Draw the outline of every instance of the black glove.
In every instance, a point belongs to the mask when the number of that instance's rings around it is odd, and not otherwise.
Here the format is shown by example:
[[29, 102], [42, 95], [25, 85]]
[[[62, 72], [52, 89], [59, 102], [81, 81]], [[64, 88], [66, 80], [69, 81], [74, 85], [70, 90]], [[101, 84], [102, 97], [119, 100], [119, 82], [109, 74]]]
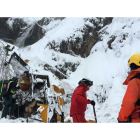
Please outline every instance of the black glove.
[[4, 66], [7, 66], [8, 64], [8, 62], [6, 62], [5, 61]]
[[18, 86], [17, 89], [20, 89], [20, 86]]
[[95, 106], [95, 103], [92, 99], [91, 104], [91, 105]]

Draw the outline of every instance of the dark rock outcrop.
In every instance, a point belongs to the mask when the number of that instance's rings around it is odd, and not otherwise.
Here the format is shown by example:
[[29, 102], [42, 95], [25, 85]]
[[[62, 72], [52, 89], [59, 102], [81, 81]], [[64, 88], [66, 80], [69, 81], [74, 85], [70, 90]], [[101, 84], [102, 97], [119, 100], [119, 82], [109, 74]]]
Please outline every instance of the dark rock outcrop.
[[42, 26], [44, 25], [48, 25], [51, 21], [56, 20], [62, 20], [65, 18], [63, 17], [47, 17], [49, 18], [45, 17], [43, 18], [35, 24], [31, 30], [30, 31], [26, 39], [25, 38], [24, 46], [26, 46], [31, 45], [35, 43], [39, 40], [45, 35], [46, 31]]
[[67, 79], [67, 76], [65, 75], [61, 72], [55, 68], [54, 68], [48, 64], [45, 64], [44, 66], [44, 70], [50, 71], [56, 76], [60, 79]]
[[[58, 65], [54, 67], [56, 68], [54, 68], [48, 64], [45, 64], [44, 67], [45, 70], [50, 71], [56, 76], [60, 79], [67, 79], [67, 77], [68, 77], [71, 72], [74, 72], [76, 70], [80, 63], [79, 62], [77, 63], [65, 62], [64, 65]], [[70, 73], [67, 73], [69, 70]]]
[[117, 38], [115, 36], [111, 36], [109, 41], [107, 42], [109, 50], [110, 49], [112, 49], [112, 45], [111, 47], [112, 42]]
[[73, 55], [80, 55], [80, 56], [85, 58], [86, 57], [89, 55], [92, 48], [99, 40], [100, 42], [100, 37], [98, 31], [105, 26], [111, 23], [112, 22], [112, 18], [85, 18], [85, 20], [87, 23], [83, 29], [81, 29], [77, 30], [83, 33], [83, 37], [82, 38], [78, 37], [75, 37], [75, 33], [66, 40], [62, 40], [62, 41], [59, 46], [55, 41], [53, 41], [48, 43], [48, 46], [56, 51], [61, 51], [59, 52]]
[[24, 32], [24, 28], [27, 27], [27, 23], [24, 22], [22, 18], [16, 18], [13, 23], [13, 27], [12, 32], [10, 35], [10, 37], [14, 39], [15, 41], [17, 38], [18, 37]]
[[0, 18], [0, 38], [6, 41], [7, 42], [12, 43], [10, 44], [14, 44], [16, 39], [20, 36], [23, 26], [24, 27], [28, 25], [20, 18], [16, 18], [13, 23], [12, 28], [7, 24], [7, 20], [9, 19], [10, 21], [10, 18]]
[[12, 40], [12, 38], [11, 40], [9, 35], [11, 34], [11, 31], [8, 24], [5, 22], [9, 19], [6, 17], [4, 18], [0, 18], [0, 39], [6, 40], [8, 42], [15, 42], [13, 41]]
[[[38, 26], [42, 26], [44, 24], [45, 20], [43, 17], [43, 19], [37, 22], [30, 31], [26, 39], [25, 40], [24, 45], [26, 46], [31, 45], [35, 43], [43, 37], [45, 33], [45, 30], [41, 27]], [[48, 24], [47, 22], [46, 25]]]

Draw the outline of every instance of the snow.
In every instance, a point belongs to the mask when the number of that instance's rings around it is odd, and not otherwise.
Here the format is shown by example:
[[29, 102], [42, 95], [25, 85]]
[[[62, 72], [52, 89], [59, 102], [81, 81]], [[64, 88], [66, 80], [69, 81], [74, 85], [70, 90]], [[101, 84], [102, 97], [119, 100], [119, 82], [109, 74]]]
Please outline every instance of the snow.
[[35, 24], [34, 22], [33, 24], [31, 24], [27, 30], [18, 38], [16, 40], [15, 45], [18, 46], [23, 47], [24, 45], [25, 40], [31, 30]]
[[[79, 56], [76, 57], [71, 55], [58, 52], [56, 52], [48, 47], [46, 47], [47, 43], [55, 40], [55, 42], [59, 44], [62, 40], [66, 40], [75, 33], [75, 37], [79, 36], [80, 37], [82, 36], [82, 32], [80, 32], [86, 24], [92, 26], [81, 17], [77, 18], [69, 17], [62, 20], [52, 21], [47, 25], [42, 27], [47, 31], [44, 37], [34, 44], [26, 47], [27, 48], [15, 49], [18, 54], [20, 53], [23, 60], [28, 59], [29, 61], [28, 65], [32, 68], [33, 71], [39, 70], [38, 74], [44, 74], [49, 75], [50, 80], [51, 84], [60, 85], [65, 88], [66, 94], [72, 94], [74, 90], [78, 84], [79, 80], [85, 77], [93, 80], [93, 85], [87, 93], [88, 99], [95, 100], [96, 104], [95, 108], [96, 110], [97, 119], [99, 123], [116, 123], [122, 100], [126, 90], [126, 86], [122, 85], [123, 82], [127, 76], [128, 68], [127, 64], [130, 57], [132, 55], [135, 53], [140, 53], [140, 47], [139, 49], [140, 39], [140, 18], [119, 18], [115, 17], [110, 25], [108, 25], [103, 29], [109, 34], [102, 34], [102, 40], [95, 44], [92, 49], [89, 56], [86, 58], [82, 58]], [[62, 80], [57, 79], [51, 72], [44, 70], [42, 66], [47, 63], [54, 67], [58, 64], [63, 64], [64, 61], [69, 62], [80, 62], [80, 64], [75, 72], [72, 73], [68, 79]], [[93, 108], [88, 104], [86, 112], [86, 120], [94, 120]], [[67, 115], [66, 120], [72, 119], [69, 115], [70, 103], [63, 108]], [[112, 44], [112, 49], [109, 49], [107, 44], [112, 35], [116, 37]], [[0, 122], [10, 122], [10, 120], [0, 119]], [[52, 60], [53, 57], [57, 57], [57, 61]], [[95, 94], [99, 95], [98, 99]], [[125, 39], [123, 39], [123, 35], [125, 35]], [[29, 19], [23, 19], [27, 21]], [[105, 101], [102, 100], [105, 99]]]
[[[140, 42], [137, 38], [140, 34], [138, 33], [140, 29], [136, 26], [140, 25], [140, 21], [139, 23], [140, 18], [114, 18], [112, 23], [108, 26], [108, 30], [109, 34], [108, 35], [104, 35], [104, 37], [103, 41], [99, 42], [92, 48], [90, 56], [88, 57], [83, 61], [82, 61], [80, 65], [76, 71], [72, 73], [69, 79], [64, 81], [66, 81], [70, 83], [72, 83], [76, 86], [79, 80], [83, 78], [83, 77], [87, 77], [92, 80], [93, 80], [93, 86], [89, 91], [87, 95], [87, 97], [96, 101], [96, 107], [95, 105], [97, 117], [99, 123], [110, 122], [110, 123], [115, 122], [117, 122], [117, 119], [118, 115], [121, 105], [122, 100], [126, 90], [126, 86], [121, 85], [127, 76], [128, 67], [127, 64], [129, 59], [132, 54], [140, 52], [139, 46]], [[116, 35], [117, 37], [115, 40], [114, 45], [114, 49], [110, 50], [105, 48], [104, 45], [106, 45], [109, 40], [109, 37], [113, 35]], [[94, 119], [93, 116], [93, 110], [91, 105], [88, 105], [88, 108], [86, 112], [86, 119]], [[98, 93], [98, 96], [101, 91], [101, 95], [107, 97], [106, 101], [103, 103], [99, 103], [93, 93]], [[124, 45], [125, 46], [121, 47], [121, 43], [117, 41], [123, 33], [127, 33], [131, 35], [127, 37], [126, 36], [126, 40], [124, 40]], [[125, 31], [121, 28], [125, 26], [123, 25], [127, 25], [129, 29], [125, 29]], [[103, 86], [106, 91], [106, 94], [105, 94], [100, 85], [104, 85]], [[132, 36], [132, 32], [137, 34], [137, 36]], [[134, 25], [130, 27], [131, 23]]]

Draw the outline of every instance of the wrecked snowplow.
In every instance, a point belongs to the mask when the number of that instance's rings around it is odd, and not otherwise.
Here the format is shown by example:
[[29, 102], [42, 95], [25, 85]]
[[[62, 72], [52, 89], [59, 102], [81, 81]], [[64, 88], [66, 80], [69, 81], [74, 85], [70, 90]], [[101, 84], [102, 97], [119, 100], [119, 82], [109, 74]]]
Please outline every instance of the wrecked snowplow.
[[55, 85], [51, 85], [49, 79], [48, 75], [44, 75], [38, 74], [31, 72], [31, 68], [27, 65], [28, 62], [21, 59], [21, 57], [14, 52], [11, 56], [7, 65], [11, 65], [13, 70], [14, 70], [15, 75], [19, 78], [18, 84], [19, 84], [21, 92], [20, 93], [19, 92], [20, 96], [18, 96], [18, 105], [20, 106], [18, 112], [19, 112], [21, 106], [23, 112], [25, 112], [17, 116], [27, 118], [27, 121], [31, 116], [31, 114], [33, 114], [37, 112], [40, 112], [40, 118], [41, 118], [43, 122], [48, 122], [46, 123], [53, 122], [64, 122], [64, 118], [65, 118], [63, 110], [63, 96], [65, 93], [64, 89], [59, 87]]
[[58, 89], [60, 88], [54, 85], [52, 85], [53, 96], [49, 96], [48, 99], [48, 103], [47, 105], [41, 104], [39, 104], [37, 105], [41, 107], [37, 110], [41, 112], [40, 118], [41, 117], [43, 121], [44, 122], [55, 122], [59, 121], [60, 122], [64, 122], [64, 118], [65, 118], [63, 110], [63, 98], [61, 96], [62, 94], [66, 94], [65, 93], [64, 89]]

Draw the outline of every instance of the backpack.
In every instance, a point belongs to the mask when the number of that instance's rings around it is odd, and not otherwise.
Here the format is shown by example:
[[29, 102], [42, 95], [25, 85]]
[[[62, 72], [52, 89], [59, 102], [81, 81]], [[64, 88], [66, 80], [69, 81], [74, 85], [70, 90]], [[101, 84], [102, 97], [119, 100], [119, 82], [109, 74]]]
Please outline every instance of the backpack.
[[[134, 114], [131, 114], [128, 116], [128, 122], [132, 122], [132, 116]], [[140, 79], [140, 74], [139, 74], [135, 76], [130, 79], [131, 80], [135, 78], [136, 78]], [[135, 105], [136, 105], [140, 106], [140, 99], [138, 97], [138, 99]], [[140, 116], [140, 112], [138, 112], [139, 117]], [[133, 113], [136, 114], [138, 113]]]
[[8, 86], [9, 80], [3, 80], [1, 81], [0, 82], [0, 97], [3, 97], [7, 92], [8, 88], [9, 84]]
[[[139, 74], [135, 76], [130, 79], [131, 80], [135, 78], [136, 78], [140, 79], [140, 74]], [[139, 105], [140, 107], [140, 99], [138, 99], [136, 103], [136, 105]]]

